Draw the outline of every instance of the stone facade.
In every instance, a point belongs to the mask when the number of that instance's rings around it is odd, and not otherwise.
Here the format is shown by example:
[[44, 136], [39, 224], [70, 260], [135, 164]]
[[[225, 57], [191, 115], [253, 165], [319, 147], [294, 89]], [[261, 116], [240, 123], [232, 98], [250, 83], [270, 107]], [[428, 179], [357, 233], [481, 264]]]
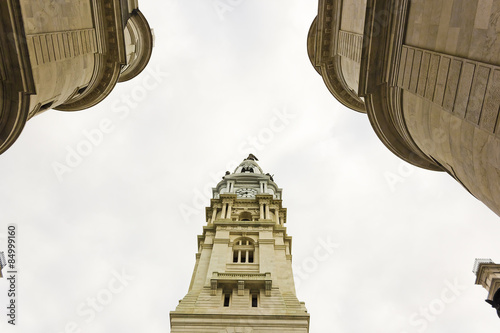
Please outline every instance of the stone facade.
[[395, 154], [406, 161], [422, 168], [447, 172], [496, 213], [500, 215], [500, 125], [498, 121], [500, 102], [500, 2], [491, 0], [419, 0], [415, 1], [335, 0], [320, 0], [318, 14], [310, 29], [307, 46], [310, 60], [332, 94], [344, 105], [358, 112], [366, 113], [373, 128], [383, 143]]
[[482, 285], [488, 292], [488, 296], [486, 301], [495, 308], [499, 317], [500, 317], [500, 265], [495, 263], [489, 259], [476, 259], [473, 271], [476, 276], [476, 285]]
[[179, 303], [176, 309], [170, 313], [171, 332], [198, 332], [209, 333], [232, 332], [258, 333], [277, 332], [309, 332], [309, 315], [303, 303], [297, 300], [292, 271], [291, 238], [286, 232], [286, 208], [282, 208], [282, 190], [278, 187], [269, 174], [264, 174], [251, 154], [232, 174], [228, 174], [213, 190], [213, 198], [210, 206], [206, 210], [207, 225], [203, 227], [203, 234], [198, 237], [198, 251], [194, 270], [188, 293]]
[[19, 136], [26, 122], [32, 117], [50, 109], [69, 111], [81, 110], [94, 106], [108, 96], [117, 82], [131, 79], [140, 73], [149, 62], [153, 45], [153, 35], [146, 20], [140, 11], [136, 0], [77, 0], [73, 1], [47, 0], [32, 1], [26, 0], [5, 0], [0, 3], [0, 154], [8, 149]]

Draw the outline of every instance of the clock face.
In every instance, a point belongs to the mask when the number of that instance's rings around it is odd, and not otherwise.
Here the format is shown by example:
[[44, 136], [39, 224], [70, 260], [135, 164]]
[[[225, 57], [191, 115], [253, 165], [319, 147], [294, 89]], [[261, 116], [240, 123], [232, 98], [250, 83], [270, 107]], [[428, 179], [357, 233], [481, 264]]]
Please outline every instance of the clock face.
[[237, 196], [243, 198], [254, 198], [257, 193], [257, 189], [241, 188], [239, 189], [237, 189], [236, 192]]

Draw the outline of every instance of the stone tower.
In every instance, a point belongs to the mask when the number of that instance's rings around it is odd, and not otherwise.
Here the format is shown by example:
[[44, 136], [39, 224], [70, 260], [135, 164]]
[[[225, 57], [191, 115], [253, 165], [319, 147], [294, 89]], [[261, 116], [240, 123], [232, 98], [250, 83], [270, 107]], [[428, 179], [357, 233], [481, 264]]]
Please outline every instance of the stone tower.
[[255, 333], [274, 332], [309, 332], [309, 316], [303, 302], [299, 302], [296, 296], [292, 271], [291, 238], [286, 233], [287, 210], [282, 207], [282, 191], [273, 180], [272, 176], [264, 173], [257, 163], [255, 156], [250, 155], [236, 169], [232, 174], [227, 173], [223, 179], [213, 190], [213, 198], [206, 210], [207, 225], [203, 227], [203, 234], [198, 237], [198, 253], [188, 293], [179, 303], [175, 311], [170, 312], [171, 332], [197, 332], [210, 333], [233, 332]]

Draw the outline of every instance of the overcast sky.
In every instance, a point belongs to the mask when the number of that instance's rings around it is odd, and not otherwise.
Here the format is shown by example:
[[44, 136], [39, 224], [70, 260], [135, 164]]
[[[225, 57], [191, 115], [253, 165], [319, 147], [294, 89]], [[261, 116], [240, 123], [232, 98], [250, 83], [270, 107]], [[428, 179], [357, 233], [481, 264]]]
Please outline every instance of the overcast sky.
[[[484, 302], [488, 292], [476, 285], [472, 267], [475, 257], [487, 257], [499, 262], [498, 245], [500, 219], [446, 174], [417, 169], [396, 158], [376, 137], [366, 116], [344, 108], [332, 96], [307, 58], [306, 35], [317, 12], [317, 0], [163, 0], [140, 0], [140, 7], [154, 29], [157, 42], [148, 68], [134, 80], [119, 84], [107, 99], [92, 109], [70, 114], [52, 110], [29, 121], [18, 141], [0, 157], [1, 186], [0, 191], [0, 251], [5, 251], [7, 224], [17, 224], [19, 261], [18, 292], [18, 323], [15, 332], [169, 332], [169, 314], [187, 292], [195, 260], [196, 240], [205, 222], [204, 207], [209, 205], [209, 191], [227, 170], [232, 171], [250, 152], [256, 155], [264, 172], [273, 174], [277, 184], [283, 188], [283, 206], [288, 208], [288, 234], [293, 237], [293, 259], [298, 298], [305, 303], [311, 318], [310, 332], [441, 333], [495, 332], [499, 330], [500, 322], [493, 309]], [[0, 282], [0, 332], [14, 332], [6, 322], [7, 282], [4, 278]], [[327, 246], [330, 255], [316, 258], [316, 247]], [[102, 300], [93, 309], [89, 302], [98, 297]]]

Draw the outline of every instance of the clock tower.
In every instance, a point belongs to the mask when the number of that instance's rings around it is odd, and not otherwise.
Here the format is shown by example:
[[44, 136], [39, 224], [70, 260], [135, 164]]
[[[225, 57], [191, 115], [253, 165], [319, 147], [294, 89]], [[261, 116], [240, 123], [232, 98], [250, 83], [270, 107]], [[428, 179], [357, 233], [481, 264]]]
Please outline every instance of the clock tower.
[[256, 162], [257, 158], [251, 153], [236, 169], [232, 174], [228, 172], [213, 190], [213, 198], [206, 210], [207, 225], [203, 227], [203, 234], [198, 237], [198, 250], [193, 274], [187, 295], [181, 300], [175, 310], [170, 313], [171, 332], [234, 333], [309, 332], [309, 316], [303, 302], [299, 302], [296, 296], [292, 270], [291, 237], [287, 235], [285, 226], [287, 215], [286, 208], [282, 208], [282, 190], [277, 185], [270, 174], [265, 174]]

